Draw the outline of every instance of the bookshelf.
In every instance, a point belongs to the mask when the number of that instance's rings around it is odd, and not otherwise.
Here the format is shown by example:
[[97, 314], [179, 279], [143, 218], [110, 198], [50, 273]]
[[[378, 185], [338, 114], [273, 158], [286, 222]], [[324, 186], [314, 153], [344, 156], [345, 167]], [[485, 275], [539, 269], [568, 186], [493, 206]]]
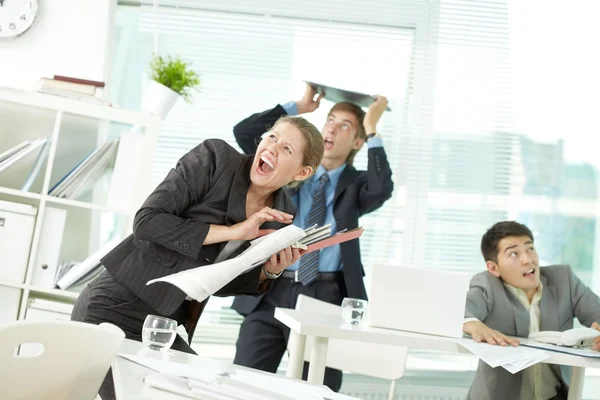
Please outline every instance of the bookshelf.
[[[0, 263], [0, 297], [5, 308], [8, 301], [16, 302], [14, 312], [17, 319], [24, 319], [31, 299], [41, 299], [72, 304], [78, 296], [78, 292], [37, 287], [32, 283], [36, 259], [44, 230], [42, 224], [49, 207], [66, 210], [66, 219], [60, 251], [60, 258], [81, 261], [106, 243], [106, 221], [116, 221], [109, 232], [123, 239], [131, 230], [134, 214], [150, 192], [150, 172], [161, 121], [160, 117], [140, 112], [41, 93], [0, 87], [0, 120], [4, 121], [0, 129], [0, 153], [7, 150], [20, 141], [48, 137], [49, 143], [46, 158], [31, 190], [22, 190], [19, 184], [24, 175], [17, 168], [11, 167], [0, 173], [0, 201], [23, 204], [36, 208], [27, 264], [23, 280], [3, 279], [2, 268], [11, 267]], [[82, 158], [92, 150], [129, 131], [135, 126], [142, 136], [139, 162], [132, 166], [133, 182], [131, 189], [131, 204], [115, 206], [108, 203], [107, 193], [115, 175], [106, 174], [102, 176], [102, 184], [95, 185], [82, 196], [75, 198], [61, 198], [48, 194], [53, 185], [63, 176], [71, 171]], [[0, 318], [10, 314], [0, 309]]]

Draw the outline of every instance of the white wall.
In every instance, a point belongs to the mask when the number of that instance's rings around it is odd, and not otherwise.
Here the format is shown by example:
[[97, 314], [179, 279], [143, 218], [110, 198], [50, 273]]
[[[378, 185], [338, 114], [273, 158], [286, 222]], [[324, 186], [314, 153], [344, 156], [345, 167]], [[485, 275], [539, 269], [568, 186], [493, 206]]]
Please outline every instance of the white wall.
[[0, 86], [29, 87], [36, 84], [41, 77], [51, 77], [55, 75], [64, 75], [94, 80], [104, 81], [107, 77], [110, 48], [117, 0], [40, 0], [39, 13], [31, 28], [18, 38], [0, 40]]
[[[39, 14], [31, 28], [18, 38], [0, 41], [0, 86], [20, 88], [34, 88], [42, 77], [51, 78], [55, 75], [63, 75], [86, 79], [109, 82], [115, 18], [117, 0], [40, 0]], [[104, 140], [98, 121], [69, 115], [64, 115], [60, 139], [57, 145], [57, 152], [51, 181], [51, 185], [73, 168], [75, 164]], [[51, 136], [55, 114], [46, 110], [41, 110], [0, 103], [0, 152], [25, 140]], [[69, 209], [66, 232], [61, 252], [62, 259], [82, 259], [99, 246], [94, 235], [89, 234], [98, 223], [98, 216], [86, 211]], [[30, 171], [34, 157], [28, 162], [18, 163], [0, 175], [0, 185], [19, 189]], [[39, 192], [44, 174], [44, 169], [31, 189], [35, 192]], [[3, 200], [18, 201], [15, 197], [0, 196]]]

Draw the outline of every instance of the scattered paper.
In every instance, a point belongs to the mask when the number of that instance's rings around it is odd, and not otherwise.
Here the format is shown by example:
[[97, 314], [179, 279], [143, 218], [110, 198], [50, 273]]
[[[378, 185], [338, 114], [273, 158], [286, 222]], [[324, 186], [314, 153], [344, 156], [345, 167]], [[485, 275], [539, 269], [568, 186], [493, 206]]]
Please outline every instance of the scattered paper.
[[547, 352], [522, 346], [506, 346], [492, 345], [485, 343], [479, 343], [469, 338], [455, 339], [455, 342], [467, 349], [484, 362], [494, 368], [501, 366], [513, 374], [522, 370], [530, 366], [548, 359], [551, 355]]
[[167, 282], [173, 284], [183, 291], [190, 297], [201, 302], [222, 288], [238, 276], [265, 262], [270, 256], [295, 243], [306, 235], [304, 230], [294, 225], [290, 225], [264, 236], [261, 240], [254, 241], [250, 247], [237, 257], [217, 263], [188, 270], [149, 281], [147, 285], [159, 282]]
[[600, 352], [591, 349], [573, 348], [538, 342], [532, 339], [522, 342], [522, 346], [559, 352], [574, 355], [591, 358], [595, 358], [600, 359]]
[[208, 400], [341, 400], [357, 400], [351, 397], [338, 395], [325, 386], [319, 386], [274, 375], [238, 368], [231, 372], [202, 367], [171, 361], [120, 353], [119, 356], [158, 372], [147, 375], [144, 380], [144, 384], [155, 389], [178, 394], [189, 398]]

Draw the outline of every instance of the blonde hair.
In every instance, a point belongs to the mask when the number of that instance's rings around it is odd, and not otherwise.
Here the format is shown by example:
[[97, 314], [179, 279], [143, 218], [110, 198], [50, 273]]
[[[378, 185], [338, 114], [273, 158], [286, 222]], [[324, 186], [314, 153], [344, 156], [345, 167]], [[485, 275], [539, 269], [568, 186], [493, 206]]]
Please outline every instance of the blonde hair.
[[[360, 107], [355, 104], [348, 102], [339, 102], [334, 105], [329, 112], [328, 116], [337, 111], [341, 111], [348, 112], [352, 114], [356, 117], [358, 124], [357, 128], [357, 132], [355, 138], [359, 138], [365, 141], [367, 140], [367, 134], [364, 129], [363, 122], [366, 114], [364, 110]], [[354, 158], [360, 149], [352, 149], [348, 156], [345, 163], [352, 166]]]
[[[313, 171], [311, 175], [315, 173], [321, 162], [324, 152], [324, 141], [321, 132], [311, 123], [302, 117], [292, 116], [282, 116], [276, 121], [271, 130], [284, 123], [288, 123], [298, 129], [301, 133], [304, 139], [303, 157], [302, 164], [304, 166], [311, 166]], [[295, 187], [299, 185], [301, 181], [293, 181], [287, 186], [291, 187]]]

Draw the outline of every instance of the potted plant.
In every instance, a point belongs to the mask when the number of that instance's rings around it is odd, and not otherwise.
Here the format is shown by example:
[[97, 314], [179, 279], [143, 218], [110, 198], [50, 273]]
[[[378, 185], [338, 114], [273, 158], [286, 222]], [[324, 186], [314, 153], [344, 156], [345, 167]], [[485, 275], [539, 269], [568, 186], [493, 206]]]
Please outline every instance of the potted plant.
[[179, 97], [182, 97], [187, 103], [191, 102], [191, 91], [199, 87], [200, 81], [198, 74], [191, 67], [191, 63], [184, 61], [177, 56], [168, 56], [166, 57], [154, 55], [150, 63], [150, 79], [142, 106], [142, 110], [154, 114], [159, 115], [164, 119], [167, 115]]

